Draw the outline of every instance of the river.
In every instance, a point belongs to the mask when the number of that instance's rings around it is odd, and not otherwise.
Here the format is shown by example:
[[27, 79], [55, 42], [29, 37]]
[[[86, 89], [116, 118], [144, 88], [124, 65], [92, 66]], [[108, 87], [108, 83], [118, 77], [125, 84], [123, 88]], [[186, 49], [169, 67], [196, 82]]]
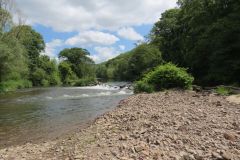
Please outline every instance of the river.
[[58, 137], [78, 128], [102, 114], [113, 109], [121, 100], [126, 98], [132, 94], [132, 91], [126, 88], [119, 88], [125, 83], [112, 83], [110, 84], [106, 84], [89, 87], [69, 87], [47, 88], [37, 88], [21, 90], [13, 94], [3, 95], [0, 96], [0, 148], [12, 145], [41, 140], [45, 140]]

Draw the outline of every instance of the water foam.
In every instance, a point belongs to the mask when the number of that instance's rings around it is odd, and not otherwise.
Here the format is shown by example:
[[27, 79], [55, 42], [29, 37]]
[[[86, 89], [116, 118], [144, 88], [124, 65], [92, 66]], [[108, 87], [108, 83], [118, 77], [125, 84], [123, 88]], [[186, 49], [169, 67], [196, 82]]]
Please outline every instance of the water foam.
[[126, 95], [130, 95], [134, 93], [132, 92], [128, 92], [124, 90], [120, 90], [119, 92], [113, 92], [109, 91], [96, 93], [91, 94], [87, 94], [73, 95], [68, 95], [64, 94], [63, 96], [57, 98], [60, 99], [71, 99], [84, 98], [89, 97], [87, 98], [96, 97], [100, 97], [111, 96]]
[[81, 87], [67, 88], [68, 89], [82, 89], [97, 90], [118, 90], [121, 88], [118, 86], [112, 86], [103, 84], [103, 85], [89, 86], [85, 87]]

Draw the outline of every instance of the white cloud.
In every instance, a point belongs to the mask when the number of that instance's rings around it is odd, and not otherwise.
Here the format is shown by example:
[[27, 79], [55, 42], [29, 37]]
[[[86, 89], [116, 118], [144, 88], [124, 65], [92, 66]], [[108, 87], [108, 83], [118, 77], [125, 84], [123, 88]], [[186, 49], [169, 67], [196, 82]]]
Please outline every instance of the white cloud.
[[120, 50], [124, 51], [126, 48], [124, 45], [119, 45]]
[[[112, 34], [119, 35], [124, 38], [132, 40], [143, 40], [143, 37], [132, 28], [146, 24], [152, 24], [158, 20], [162, 12], [163, 12], [167, 9], [175, 7], [177, 0], [134, 0], [128, 1], [130, 0], [16, 0], [18, 6], [26, 17], [28, 24], [35, 25], [40, 24], [46, 27], [49, 27], [58, 32], [77, 32], [78, 34], [66, 40], [56, 39], [46, 44], [46, 50], [43, 54], [49, 55], [50, 57], [54, 57], [59, 48], [73, 46], [86, 48], [93, 47], [95, 52], [91, 57], [98, 63], [107, 60], [116, 56], [120, 53], [126, 50], [126, 46], [115, 44], [117, 42], [121, 39]], [[114, 44], [114, 47], [110, 46]]]
[[121, 53], [121, 51], [113, 47], [95, 47], [94, 49], [96, 52], [96, 54], [90, 56], [96, 63], [100, 63], [104, 61], [108, 60], [115, 57]]
[[56, 31], [64, 31], [62, 32], [89, 30], [93, 29], [98, 30], [117, 30], [120, 28], [127, 26], [138, 26], [144, 24], [151, 24], [157, 21], [163, 11], [172, 7], [176, 6], [176, 0], [167, 0], [125, 0], [16, 0], [19, 7], [27, 17], [29, 23], [34, 24], [41, 24], [45, 26], [52, 27]]
[[62, 40], [58, 39], [55, 39], [50, 42], [46, 43], [46, 47], [44, 52], [40, 53], [43, 55], [46, 55], [50, 57], [51, 58], [55, 58], [56, 56], [57, 47], [59, 47], [63, 45], [64, 44]]
[[131, 40], [136, 41], [143, 41], [144, 39], [144, 37], [138, 33], [131, 27], [125, 27], [123, 28], [122, 28], [117, 32], [120, 37]]
[[80, 33], [77, 35], [66, 40], [66, 44], [69, 45], [73, 46], [80, 45], [78, 46], [85, 45], [89, 46], [94, 45], [111, 45], [119, 41], [119, 38], [111, 34], [98, 31], [85, 31], [81, 33]]

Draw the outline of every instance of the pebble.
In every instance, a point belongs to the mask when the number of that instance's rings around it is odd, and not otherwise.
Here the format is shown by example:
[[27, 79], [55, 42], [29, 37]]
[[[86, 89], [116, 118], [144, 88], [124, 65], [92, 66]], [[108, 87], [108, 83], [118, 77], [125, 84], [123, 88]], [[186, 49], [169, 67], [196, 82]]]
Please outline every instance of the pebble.
[[236, 139], [237, 139], [235, 135], [230, 133], [224, 133], [224, 138], [231, 141], [236, 141]]

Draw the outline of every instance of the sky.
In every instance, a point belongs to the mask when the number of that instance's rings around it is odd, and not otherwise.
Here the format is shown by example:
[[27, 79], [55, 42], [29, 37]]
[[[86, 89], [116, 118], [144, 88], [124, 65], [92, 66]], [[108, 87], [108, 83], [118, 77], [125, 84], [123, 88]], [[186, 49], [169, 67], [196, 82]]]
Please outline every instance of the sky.
[[48, 55], [52, 58], [56, 58], [61, 50], [65, 48], [79, 47], [87, 49], [91, 53], [90, 57], [97, 63], [105, 61], [134, 48], [136, 43], [144, 41], [154, 24], [165, 10], [176, 7], [176, 0], [16, 0], [17, 5], [26, 19], [26, 23], [30, 25], [38, 32], [43, 35], [46, 45], [45, 51], [42, 54]]

